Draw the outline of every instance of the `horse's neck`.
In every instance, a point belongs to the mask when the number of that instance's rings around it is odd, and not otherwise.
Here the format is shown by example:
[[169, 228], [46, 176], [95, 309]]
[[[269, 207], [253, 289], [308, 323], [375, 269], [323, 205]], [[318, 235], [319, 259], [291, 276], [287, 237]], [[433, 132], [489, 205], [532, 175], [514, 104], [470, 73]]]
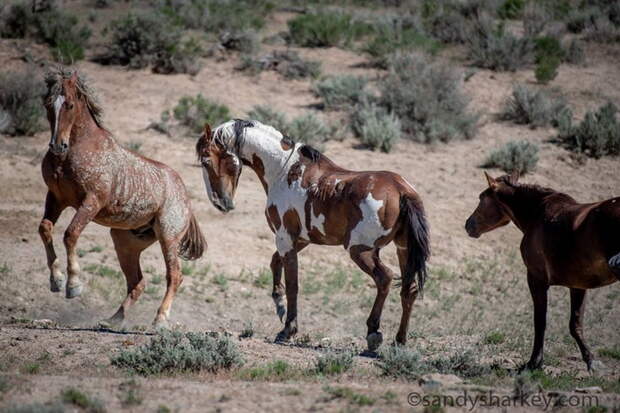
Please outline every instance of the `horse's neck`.
[[536, 221], [542, 217], [544, 208], [544, 199], [547, 194], [535, 192], [517, 188], [513, 194], [501, 200], [507, 207], [514, 223], [522, 232], [526, 232], [529, 227]]
[[[270, 188], [278, 181], [285, 177], [290, 167], [299, 157], [297, 152], [298, 144], [287, 150], [283, 149], [279, 139], [262, 132], [258, 133], [247, 131], [244, 143], [241, 149], [241, 157], [249, 163], [257, 174], [264, 172], [263, 178]], [[263, 171], [257, 170], [254, 160], [254, 156], [261, 160]]]
[[79, 144], [85, 143], [91, 141], [99, 141], [99, 143], [105, 142], [107, 145], [116, 146], [115, 140], [111, 138], [106, 130], [99, 126], [88, 109], [89, 108], [83, 107], [83, 115], [77, 120], [72, 129], [70, 139], [71, 139], [71, 143], [70, 147], [79, 147]]

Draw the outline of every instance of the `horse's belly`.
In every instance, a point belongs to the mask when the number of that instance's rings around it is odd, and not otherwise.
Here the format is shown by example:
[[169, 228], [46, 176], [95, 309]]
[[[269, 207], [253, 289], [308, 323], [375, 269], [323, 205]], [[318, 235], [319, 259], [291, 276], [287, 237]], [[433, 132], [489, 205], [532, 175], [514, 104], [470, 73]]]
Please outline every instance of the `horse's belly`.
[[98, 224], [110, 227], [125, 229], [134, 229], [148, 224], [154, 217], [156, 209], [156, 205], [144, 205], [145, 209], [137, 208], [133, 205], [120, 205], [103, 208], [93, 220]]
[[551, 274], [550, 279], [550, 285], [555, 285], [564, 286], [569, 288], [588, 289], [602, 287], [611, 284], [617, 280], [608, 265], [607, 260], [601, 258], [592, 261], [590, 264], [582, 267], [578, 265], [573, 265], [572, 268], [567, 268], [561, 271]]

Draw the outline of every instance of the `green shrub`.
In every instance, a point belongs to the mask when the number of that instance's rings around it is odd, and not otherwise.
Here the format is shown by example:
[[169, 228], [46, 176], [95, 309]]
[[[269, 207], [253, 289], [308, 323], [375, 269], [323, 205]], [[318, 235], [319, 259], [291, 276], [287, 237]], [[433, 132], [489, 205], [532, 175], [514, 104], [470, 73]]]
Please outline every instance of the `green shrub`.
[[483, 68], [499, 71], [513, 71], [527, 64], [531, 61], [532, 49], [532, 43], [529, 38], [523, 37], [519, 38], [504, 30], [504, 26], [500, 24], [495, 27], [490, 21], [481, 20], [472, 33], [468, 42], [468, 55], [474, 65]]
[[461, 91], [459, 77], [451, 68], [444, 64], [431, 62], [424, 56], [412, 54], [398, 54], [391, 60], [389, 74], [378, 84], [381, 94], [379, 104], [399, 117], [402, 124], [402, 128], [409, 138], [419, 142], [430, 143], [438, 141], [446, 142], [456, 139], [470, 139], [475, 133], [478, 116], [467, 112], [467, 108], [469, 101]]
[[349, 75], [339, 75], [328, 77], [314, 84], [312, 89], [315, 95], [323, 100], [325, 108], [330, 109], [341, 109], [356, 105], [366, 94], [365, 88], [368, 82], [366, 78]]
[[432, 36], [445, 43], [461, 44], [466, 42], [471, 31], [471, 23], [478, 14], [479, 10], [466, 7], [467, 3], [453, 2], [446, 1], [436, 3], [436, 7], [431, 11], [429, 10], [425, 21], [425, 25], [428, 31]]
[[364, 47], [363, 50], [372, 56], [374, 66], [375, 65], [382, 68], [387, 68], [388, 61], [388, 57], [395, 52], [399, 50], [410, 49], [419, 49], [434, 54], [439, 49], [440, 45], [437, 41], [426, 35], [420, 23], [414, 17], [406, 16], [408, 17], [391, 18], [393, 17], [384, 18], [374, 25], [374, 33]]
[[388, 113], [386, 109], [372, 103], [364, 102], [357, 106], [352, 116], [352, 127], [354, 132], [363, 144], [369, 147], [373, 150], [379, 149], [386, 153], [391, 151], [392, 147], [401, 138], [401, 123], [398, 117], [392, 113]]
[[8, 10], [0, 15], [0, 33], [1, 37], [20, 38], [31, 37], [50, 46], [54, 59], [62, 63], [69, 64], [84, 58], [84, 51], [92, 32], [85, 26], [78, 26], [79, 21], [77, 17], [55, 7], [53, 3], [45, 7], [43, 11], [33, 13], [30, 7], [24, 2], [16, 2], [11, 5]]
[[44, 86], [39, 77], [33, 71], [22, 71], [18, 72], [10, 72], [0, 73], [0, 133], [4, 133], [12, 135], [32, 135], [44, 128], [45, 111], [41, 102], [41, 97], [44, 91]]
[[460, 377], [469, 378], [480, 376], [488, 372], [488, 367], [481, 364], [475, 350], [471, 349], [464, 350], [466, 351], [459, 350], [447, 357], [439, 357], [432, 359], [427, 362], [428, 366], [426, 367], [427, 371], [436, 371], [442, 374], [452, 374], [460, 376]]
[[342, 46], [350, 44], [351, 41], [370, 31], [370, 27], [368, 25], [355, 21], [347, 14], [332, 12], [321, 12], [317, 13], [302, 14], [288, 21], [289, 35], [290, 41], [295, 44], [306, 47], [319, 47]]
[[173, 109], [173, 117], [183, 125], [189, 128], [190, 132], [199, 133], [203, 130], [205, 123], [212, 125], [217, 125], [232, 118], [228, 107], [211, 101], [199, 94], [194, 97], [186, 96], [182, 97]]
[[498, 14], [500, 18], [505, 19], [515, 19], [521, 16], [525, 5], [525, 0], [504, 0], [498, 9]]
[[319, 356], [315, 361], [315, 370], [318, 374], [327, 375], [334, 375], [341, 374], [349, 370], [353, 366], [354, 356], [352, 352], [335, 352], [327, 352]]
[[[273, 127], [277, 130], [285, 133], [288, 128], [288, 123], [286, 117], [283, 113], [277, 111], [266, 105], [256, 105], [248, 114], [249, 119], [256, 120], [262, 123]], [[269, 282], [271, 279], [271, 273], [267, 272]]]
[[159, 15], [151, 13], [130, 14], [114, 21], [105, 29], [111, 32], [111, 38], [106, 55], [98, 59], [103, 63], [126, 65], [132, 68], [143, 68], [150, 65], [155, 73], [185, 73], [196, 74], [201, 67], [197, 60], [202, 51], [198, 42], [193, 39], [184, 39], [182, 31], [169, 23], [166, 19]]
[[61, 398], [64, 403], [70, 404], [85, 410], [92, 413], [102, 413], [106, 411], [106, 410], [101, 401], [97, 399], [91, 397], [85, 393], [75, 388], [71, 387], [66, 389], [61, 392]]
[[65, 64], [70, 64], [84, 58], [84, 49], [92, 33], [87, 26], [78, 27], [79, 20], [76, 16], [60, 10], [52, 10], [50, 11], [36, 14], [35, 18], [37, 22], [38, 30], [38, 37], [46, 43], [51, 46], [54, 59]]
[[204, 371], [215, 372], [224, 369], [229, 369], [243, 364], [243, 358], [236, 345], [228, 338], [219, 337], [215, 338], [205, 333], [184, 333], [176, 331], [165, 331], [153, 337], [150, 342], [134, 350], [123, 350], [111, 360], [113, 365], [123, 368], [144, 376], [166, 373], [175, 373]]
[[536, 79], [541, 83], [547, 83], [552, 80], [557, 76], [557, 69], [564, 58], [565, 58], [566, 54], [560, 42], [557, 38], [550, 36], [545, 36], [535, 39], [535, 57], [536, 67], [535, 71]]
[[323, 144], [331, 138], [332, 130], [327, 125], [313, 114], [311, 113], [307, 113], [293, 119], [288, 126], [288, 135], [296, 141], [302, 142], [313, 146], [319, 150], [323, 148]]
[[175, 24], [186, 28], [202, 30], [215, 33], [244, 31], [250, 29], [261, 29], [265, 23], [265, 18], [272, 10], [274, 6], [272, 2], [263, 0], [156, 0], [156, 7], [159, 12], [172, 20]]
[[538, 146], [527, 141], [511, 141], [499, 148], [494, 150], [488, 157], [482, 167], [491, 168], [497, 168], [509, 173], [518, 172], [521, 176], [534, 170], [538, 161]]
[[527, 124], [534, 128], [550, 125], [557, 125], [560, 115], [567, 109], [565, 101], [560, 98], [553, 98], [542, 90], [535, 90], [518, 84], [513, 87], [512, 95], [505, 102], [500, 118], [504, 120], [510, 120], [518, 124]]
[[233, 32], [227, 31], [220, 33], [219, 38], [219, 42], [221, 46], [228, 50], [234, 50], [239, 52], [252, 54], [257, 52], [260, 47], [260, 43], [258, 35], [253, 29], [247, 29]]
[[281, 74], [288, 79], [296, 79], [309, 77], [314, 78], [318, 77], [320, 74], [321, 63], [317, 61], [305, 60], [301, 58], [297, 52], [289, 50], [283, 51], [276, 51], [258, 58], [251, 56], [242, 56], [242, 63], [235, 68], [238, 70], [245, 71], [251, 74], [256, 74], [266, 70], [273, 70]]
[[495, 345], [502, 344], [505, 340], [505, 334], [500, 331], [490, 331], [484, 338], [484, 343], [490, 345]]
[[574, 126], [570, 116], [565, 119], [560, 125], [559, 130], [559, 137], [562, 144], [572, 151], [579, 152], [595, 158], [599, 158], [606, 155], [616, 155], [620, 154], [620, 123], [617, 118], [618, 108], [610, 102], [600, 107], [596, 112], [588, 111], [583, 121], [578, 125]]
[[416, 351], [408, 349], [403, 346], [390, 346], [383, 348], [380, 352], [379, 359], [377, 363], [378, 368], [382, 371], [384, 375], [411, 380], [416, 380], [426, 372], [426, 366], [420, 353]]

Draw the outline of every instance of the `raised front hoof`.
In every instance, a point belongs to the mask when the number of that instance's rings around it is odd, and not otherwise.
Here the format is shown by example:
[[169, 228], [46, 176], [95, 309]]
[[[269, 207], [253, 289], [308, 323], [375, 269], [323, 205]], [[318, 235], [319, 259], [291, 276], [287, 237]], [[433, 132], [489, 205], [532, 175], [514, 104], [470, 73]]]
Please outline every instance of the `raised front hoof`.
[[81, 284], [71, 285], [67, 284], [66, 289], [66, 297], [67, 299], [71, 299], [77, 297], [81, 295], [83, 291], [83, 285]]
[[66, 278], [62, 277], [50, 277], [50, 291], [54, 293], [57, 293], [63, 291], [66, 287]]
[[593, 360], [587, 363], [588, 371], [592, 374], [596, 373], [606, 368], [605, 367], [605, 366], [601, 361], [597, 360]]
[[376, 351], [381, 345], [383, 341], [382, 333], [378, 332], [376, 332], [368, 334], [367, 338], [367, 343], [368, 351], [371, 352], [376, 352]]

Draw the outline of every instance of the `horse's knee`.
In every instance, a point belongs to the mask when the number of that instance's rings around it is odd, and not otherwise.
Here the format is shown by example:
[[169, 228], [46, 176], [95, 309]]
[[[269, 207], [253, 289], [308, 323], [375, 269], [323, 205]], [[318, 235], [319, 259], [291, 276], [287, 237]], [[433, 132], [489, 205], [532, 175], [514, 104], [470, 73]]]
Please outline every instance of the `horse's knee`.
[[77, 243], [77, 239], [78, 237], [75, 231], [74, 231], [69, 228], [65, 232], [63, 238], [63, 242], [66, 248], [72, 247]]
[[50, 235], [52, 231], [53, 225], [49, 220], [45, 219], [43, 219], [40, 223], [38, 230], [41, 237], [46, 238]]

